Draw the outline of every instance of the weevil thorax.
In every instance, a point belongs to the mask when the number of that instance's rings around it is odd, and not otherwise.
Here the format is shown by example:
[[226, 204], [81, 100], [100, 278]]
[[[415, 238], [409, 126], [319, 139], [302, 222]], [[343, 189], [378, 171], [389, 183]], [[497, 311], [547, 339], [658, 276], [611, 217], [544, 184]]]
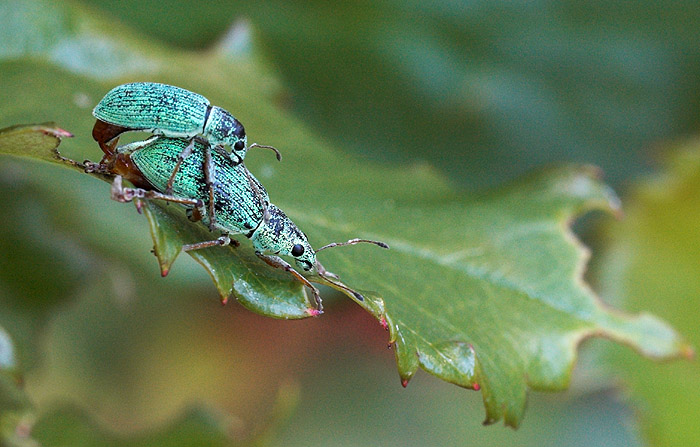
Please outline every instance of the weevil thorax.
[[261, 252], [268, 251], [277, 254], [293, 257], [300, 268], [306, 271], [311, 270], [316, 264], [316, 255], [306, 236], [284, 212], [273, 204], [268, 206], [269, 220], [263, 220], [251, 237], [252, 242], [256, 250]]
[[238, 157], [241, 162], [244, 159], [247, 148], [247, 139], [243, 125], [233, 116], [226, 110], [216, 106], [212, 106], [207, 119], [204, 125], [203, 134], [208, 140], [213, 145], [221, 144], [230, 146], [233, 154]]

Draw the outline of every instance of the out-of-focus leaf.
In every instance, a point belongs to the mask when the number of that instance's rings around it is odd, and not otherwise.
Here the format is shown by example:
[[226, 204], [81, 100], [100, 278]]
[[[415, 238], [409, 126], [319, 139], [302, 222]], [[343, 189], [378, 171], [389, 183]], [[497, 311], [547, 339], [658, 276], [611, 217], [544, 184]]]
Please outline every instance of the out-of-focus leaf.
[[224, 16], [230, 24], [244, 16], [251, 21], [289, 86], [292, 106], [314, 128], [335, 138], [338, 144], [374, 158], [409, 161], [416, 158], [432, 162], [451, 174], [453, 180], [471, 185], [493, 185], [551, 159], [578, 160], [602, 166], [614, 184], [648, 168], [644, 154], [650, 143], [698, 127], [698, 49], [700, 6], [691, 0], [671, 2], [617, 0], [584, 2], [566, 1], [544, 5], [538, 2], [487, 2], [423, 1], [387, 2], [348, 1], [329, 7], [328, 2], [268, 2], [212, 1], [200, 12], [217, 11], [207, 20], [187, 14], [189, 4], [180, 0], [145, 2], [137, 0], [90, 0], [121, 23], [127, 23], [151, 37], [188, 47], [210, 45], [225, 32]]
[[54, 411], [41, 417], [32, 429], [32, 435], [37, 441], [46, 445], [97, 446], [103, 447], [134, 446], [154, 447], [199, 446], [223, 447], [272, 445], [277, 436], [278, 430], [285, 424], [297, 403], [298, 391], [294, 385], [288, 384], [281, 387], [269, 420], [247, 439], [238, 439], [234, 436], [236, 420], [219, 413], [200, 408], [191, 408], [164, 427], [154, 432], [129, 436], [116, 434], [102, 428], [83, 411], [76, 408], [65, 408]]
[[[0, 228], [0, 251], [6, 255], [0, 257], [0, 301], [3, 310], [0, 314], [0, 322], [12, 336], [16, 345], [15, 355], [25, 369], [31, 369], [36, 359], [37, 348], [34, 343], [46, 320], [59, 306], [69, 300], [78, 285], [79, 278], [89, 270], [82, 249], [53, 226], [47, 214], [47, 203], [25, 183], [21, 175], [13, 177], [11, 164], [3, 164], [0, 179], [3, 204], [14, 211], [6, 214], [3, 224]], [[61, 139], [72, 135], [66, 131], [48, 123], [0, 129], [0, 156], [7, 155], [63, 164], [72, 168], [78, 168], [75, 164], [64, 162], [58, 154], [57, 149]], [[7, 163], [11, 158], [0, 157], [0, 163]]]
[[23, 380], [21, 372], [18, 367], [14, 352], [13, 341], [0, 325], [0, 444], [16, 447], [25, 447], [36, 446], [35, 442], [30, 436], [29, 432], [34, 419], [34, 411], [23, 388]]
[[[638, 183], [632, 191], [624, 220], [609, 225], [607, 229], [607, 244], [602, 258], [596, 266], [595, 273], [604, 293], [628, 308], [650, 310], [665, 318], [686, 335], [695, 347], [700, 346], [700, 333], [697, 328], [700, 317], [700, 233], [698, 225], [700, 221], [700, 142], [692, 141], [668, 157], [663, 172]], [[700, 445], [700, 429], [697, 423], [700, 418], [700, 364], [696, 361], [654, 365], [616, 349], [607, 362], [617, 376], [623, 378], [632, 401], [636, 405], [640, 428], [651, 446]]]
[[131, 436], [127, 436], [116, 434], [102, 428], [87, 414], [79, 409], [68, 408], [54, 411], [40, 418], [33, 429], [33, 437], [43, 445], [66, 445], [86, 447], [94, 446], [107, 447], [130, 446], [169, 447], [198, 445], [212, 447], [246, 446], [251, 444], [243, 441], [237, 442], [230, 437], [226, 423], [220, 416], [201, 410], [192, 410], [173, 421], [167, 426], [155, 432]]

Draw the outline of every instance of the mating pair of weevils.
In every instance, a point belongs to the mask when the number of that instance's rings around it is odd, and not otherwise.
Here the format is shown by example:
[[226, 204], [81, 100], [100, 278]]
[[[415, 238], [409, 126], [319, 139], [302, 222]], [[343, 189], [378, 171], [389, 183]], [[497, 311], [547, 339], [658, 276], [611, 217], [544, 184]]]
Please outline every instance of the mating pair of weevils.
[[[86, 170], [114, 175], [112, 198], [123, 203], [137, 199], [155, 199], [178, 203], [186, 207], [190, 220], [203, 222], [211, 231], [220, 230], [223, 235], [217, 239], [183, 246], [186, 251], [238, 243], [230, 238], [230, 234], [242, 234], [251, 239], [257, 256], [272, 267], [284, 269], [312, 291], [319, 313], [322, 308], [319, 292], [309, 281], [280, 257], [265, 254], [292, 256], [303, 271], [314, 271], [327, 281], [353, 294], [357, 299], [362, 300], [363, 296], [339, 282], [337, 276], [327, 271], [316, 258], [316, 253], [326, 248], [365, 242], [388, 248], [385, 243], [358, 238], [342, 243], [332, 243], [314, 251], [306, 236], [283, 211], [271, 203], [264, 187], [245, 167], [243, 160], [248, 149], [254, 147], [272, 148], [280, 159], [280, 153], [270, 146], [248, 145], [243, 125], [226, 110], [211, 105], [205, 97], [178, 87], [156, 83], [130, 83], [115, 87], [98, 103], [92, 113], [97, 119], [92, 134], [105, 154], [99, 164], [86, 162]], [[118, 137], [127, 131], [146, 131], [155, 134], [150, 138], [117, 147]], [[122, 177], [132, 183], [136, 188], [123, 187]], [[230, 146], [231, 152], [226, 151], [225, 146]]]

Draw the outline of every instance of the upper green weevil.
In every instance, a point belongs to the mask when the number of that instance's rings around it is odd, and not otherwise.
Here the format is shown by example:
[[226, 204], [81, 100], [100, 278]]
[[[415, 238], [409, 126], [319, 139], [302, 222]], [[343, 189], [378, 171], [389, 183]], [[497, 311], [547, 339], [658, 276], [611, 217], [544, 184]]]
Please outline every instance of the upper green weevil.
[[[179, 203], [187, 207], [193, 220], [201, 220], [207, 225], [209, 216], [201, 211], [212, 199], [216, 217], [214, 228], [224, 233], [219, 239], [183, 246], [185, 251], [230, 244], [230, 234], [242, 234], [251, 239], [256, 255], [270, 266], [286, 270], [311, 290], [317, 303], [318, 312], [322, 309], [319, 292], [310, 282], [280, 257], [263, 254], [269, 252], [275, 255], [292, 256], [299, 268], [305, 271], [314, 271], [326, 280], [350, 292], [360, 301], [363, 296], [337, 281], [337, 276], [327, 271], [316, 258], [316, 253], [327, 248], [365, 242], [388, 248], [385, 243], [357, 238], [341, 243], [331, 243], [315, 251], [311, 246], [307, 237], [283, 211], [269, 202], [269, 197], [265, 189], [245, 167], [243, 163], [234, 164], [222, 150], [206, 151], [206, 141], [195, 139], [191, 156], [183, 161], [176, 175], [172, 195], [165, 193], [173, 165], [179, 161], [178, 155], [189, 142], [182, 139], [157, 136], [144, 141], [135, 142], [118, 147], [111, 157], [104, 159], [98, 164], [87, 164], [90, 171], [99, 171], [116, 175], [112, 190], [112, 198], [121, 202], [127, 202], [136, 198], [157, 199]], [[207, 171], [212, 173], [213, 195], [207, 195]], [[127, 188], [122, 185], [121, 175], [132, 182], [138, 188]], [[209, 152], [212, 158], [202, 162]]]
[[[179, 155], [179, 161], [173, 164], [171, 173], [165, 191], [171, 193], [175, 176], [183, 160], [188, 157], [193, 147], [195, 136], [200, 135], [212, 145], [228, 145], [232, 148], [231, 157], [235, 163], [241, 163], [248, 148], [247, 139], [243, 125], [227, 111], [219, 107], [214, 106], [203, 96], [179, 87], [164, 84], [147, 82], [137, 82], [120, 85], [110, 90], [94, 108], [93, 114], [97, 119], [92, 132], [94, 138], [108, 157], [114, 151], [119, 135], [127, 131], [142, 130], [169, 137], [190, 139], [190, 144], [184, 146]], [[274, 147], [254, 144], [249, 147], [261, 147], [274, 150], [279, 161], [281, 156]], [[212, 226], [215, 219], [212, 210], [209, 215]]]
[[120, 85], [110, 90], [94, 108], [93, 115], [98, 120], [93, 129], [93, 136], [100, 146], [107, 144], [123, 132], [135, 130], [142, 130], [169, 137], [192, 138], [197, 135], [201, 135], [213, 145], [229, 145], [238, 162], [244, 158], [247, 148], [247, 139], [243, 125], [227, 111], [213, 105], [203, 96], [179, 87], [164, 84], [147, 82], [136, 82]]

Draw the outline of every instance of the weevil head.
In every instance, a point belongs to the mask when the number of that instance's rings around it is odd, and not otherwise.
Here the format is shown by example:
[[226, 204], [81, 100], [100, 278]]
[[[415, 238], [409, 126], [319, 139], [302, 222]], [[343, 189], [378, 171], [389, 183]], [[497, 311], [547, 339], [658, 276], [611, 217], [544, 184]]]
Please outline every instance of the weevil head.
[[316, 264], [316, 255], [306, 236], [284, 212], [273, 204], [270, 204], [268, 208], [269, 218], [262, 221], [251, 237], [255, 249], [261, 252], [265, 251], [280, 255], [293, 257], [298, 267], [306, 271], [312, 270]]
[[220, 144], [230, 146], [232, 152], [241, 162], [244, 158], [247, 150], [247, 138], [243, 125], [232, 115], [227, 111], [219, 107], [212, 107], [208, 118], [204, 126], [203, 134], [211, 144], [215, 145]]

